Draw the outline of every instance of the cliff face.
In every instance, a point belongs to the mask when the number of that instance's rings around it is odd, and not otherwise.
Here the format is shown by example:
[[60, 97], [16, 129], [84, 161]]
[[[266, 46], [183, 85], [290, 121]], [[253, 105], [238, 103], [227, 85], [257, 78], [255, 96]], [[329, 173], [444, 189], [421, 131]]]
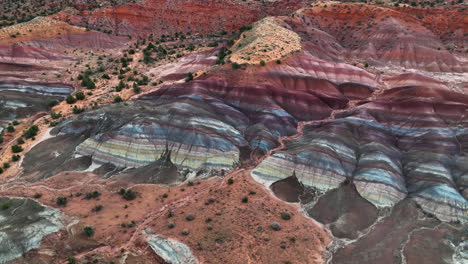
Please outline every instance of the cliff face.
[[175, 32], [209, 34], [237, 30], [244, 25], [248, 25], [268, 15], [286, 15], [302, 7], [306, 1], [300, 0], [284, 1], [239, 1], [211, 0], [207, 1], [177, 0], [149, 1], [136, 4], [128, 4], [118, 5], [93, 11], [73, 12], [62, 12], [55, 15], [53, 17], [73, 24], [93, 29], [110, 31], [114, 34], [123, 35], [147, 35], [152, 33], [158, 36], [164, 34], [172, 36]]

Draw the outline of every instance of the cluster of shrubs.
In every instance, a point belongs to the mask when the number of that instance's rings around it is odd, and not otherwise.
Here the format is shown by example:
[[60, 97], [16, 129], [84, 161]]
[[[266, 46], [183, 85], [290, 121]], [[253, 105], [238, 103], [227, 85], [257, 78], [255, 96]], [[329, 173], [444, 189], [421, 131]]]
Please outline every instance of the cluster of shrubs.
[[123, 189], [123, 188], [119, 190], [119, 194], [126, 200], [134, 200], [137, 196], [137, 192], [134, 191], [130, 189]]

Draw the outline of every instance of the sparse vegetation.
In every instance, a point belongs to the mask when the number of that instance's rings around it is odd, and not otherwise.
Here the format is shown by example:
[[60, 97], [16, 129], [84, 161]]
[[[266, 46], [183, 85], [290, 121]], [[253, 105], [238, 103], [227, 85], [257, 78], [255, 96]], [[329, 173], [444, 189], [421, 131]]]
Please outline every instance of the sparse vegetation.
[[85, 226], [83, 230], [84, 235], [88, 237], [90, 237], [94, 236], [95, 232], [94, 228], [91, 226]]
[[70, 264], [76, 264], [76, 260], [75, 257], [71, 256], [70, 255], [67, 259], [67, 263]]
[[32, 125], [29, 129], [24, 132], [22, 136], [27, 139], [29, 139], [35, 137], [39, 131], [39, 127], [36, 125]]
[[194, 78], [194, 74], [192, 72], [188, 72], [190, 73], [187, 73], [187, 77], [186, 77], [185, 81], [188, 82], [192, 81]]
[[56, 204], [60, 206], [66, 206], [68, 201], [67, 202], [67, 197], [61, 196], [60, 196], [56, 198]]
[[136, 198], [137, 194], [136, 192], [130, 189], [120, 189], [119, 194], [126, 200], [134, 200]]
[[196, 218], [192, 215], [187, 215], [186, 218], [187, 221], [192, 221]]
[[77, 92], [75, 95], [75, 98], [78, 100], [83, 100], [85, 99], [85, 95], [84, 93], [80, 91], [81, 92]]
[[14, 162], [19, 161], [20, 157], [19, 155], [13, 155], [12, 158], [13, 163]]
[[75, 114], [79, 114], [84, 112], [85, 110], [84, 108], [80, 108], [75, 105], [72, 110], [73, 110], [74, 115]]
[[291, 214], [289, 212], [285, 211], [284, 211], [282, 212], [281, 213], [281, 218], [284, 220], [290, 220], [291, 218]]
[[119, 96], [115, 96], [114, 98], [114, 102], [117, 103], [119, 103], [123, 101], [123, 99]]
[[93, 207], [91, 211], [94, 212], [98, 212], [102, 210], [103, 208], [103, 206], [101, 205], [97, 205]]
[[77, 101], [75, 97], [71, 95], [70, 95], [68, 96], [67, 96], [65, 101], [66, 101], [67, 104], [73, 104], [77, 102], [75, 101]]
[[[88, 89], [95, 89], [96, 87], [95, 83], [91, 79], [88, 75], [84, 75], [82, 79], [81, 86], [86, 87]], [[81, 99], [76, 98], [79, 100]]]
[[89, 192], [85, 194], [85, 199], [89, 200], [92, 199], [96, 199], [100, 197], [101, 195], [101, 193], [100, 192], [95, 190], [96, 191]]
[[23, 148], [21, 146], [17, 145], [13, 145], [11, 148], [13, 153], [18, 153], [23, 151]]

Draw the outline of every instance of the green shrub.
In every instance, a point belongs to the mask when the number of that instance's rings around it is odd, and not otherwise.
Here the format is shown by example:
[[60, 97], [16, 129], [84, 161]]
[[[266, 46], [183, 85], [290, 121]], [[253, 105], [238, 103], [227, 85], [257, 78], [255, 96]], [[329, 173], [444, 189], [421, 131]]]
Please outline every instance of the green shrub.
[[196, 218], [192, 215], [187, 215], [186, 218], [187, 221], [192, 221]]
[[[85, 75], [82, 80], [81, 85], [82, 86], [87, 88], [88, 89], [95, 89], [96, 87], [95, 83], [92, 81], [88, 75]], [[102, 70], [103, 72], [103, 69]]]
[[35, 137], [39, 131], [39, 127], [36, 125], [32, 125], [29, 129], [24, 132], [22, 136], [27, 139]]
[[67, 259], [68, 264], [76, 264], [76, 260], [75, 257], [71, 256], [70, 255]]
[[50, 114], [52, 119], [58, 119], [62, 117], [62, 114], [60, 113], [56, 113], [52, 111]]
[[97, 199], [101, 194], [100, 192], [95, 190], [96, 191], [86, 193], [85, 198], [86, 199]]
[[122, 197], [126, 200], [134, 200], [136, 198], [137, 194], [136, 192], [131, 190], [132, 189], [120, 189], [119, 194], [123, 196]]
[[96, 205], [96, 206], [92, 208], [92, 212], [98, 212], [102, 210], [103, 208], [103, 206], [101, 205]]
[[73, 108], [73, 113], [75, 114], [79, 114], [84, 112], [85, 110], [84, 108], [80, 108], [75, 105]]
[[60, 196], [56, 198], [56, 204], [60, 206], [66, 206], [67, 202], [67, 197], [61, 196]]
[[21, 146], [17, 145], [13, 145], [11, 148], [13, 153], [18, 153], [23, 151], [23, 148]]
[[21, 158], [20, 157], [19, 155], [13, 155], [12, 157], [12, 161], [16, 162], [17, 161]]
[[85, 226], [83, 230], [83, 232], [87, 237], [91, 237], [94, 236], [95, 231], [93, 227], [91, 226]]
[[123, 101], [121, 97], [119, 96], [115, 96], [114, 98], [114, 102], [117, 103], [119, 103]]
[[260, 63], [261, 66], [265, 66], [266, 64], [267, 63], [263, 60], [261, 60]]
[[134, 93], [139, 94], [141, 91], [141, 89], [137, 83], [134, 83], [133, 85], [133, 89]]
[[188, 72], [190, 73], [187, 73], [187, 77], [186, 77], [185, 81], [188, 82], [192, 81], [194, 78], [194, 76], [192, 72]]
[[85, 95], [84, 93], [80, 91], [81, 92], [77, 92], [75, 95], [75, 98], [78, 100], [83, 100], [85, 99]]
[[66, 100], [67, 104], [72, 104], [76, 103], [76, 98], [74, 96], [70, 95], [66, 97]]
[[289, 212], [285, 211], [284, 211], [282, 212], [281, 213], [281, 218], [284, 220], [290, 220], [291, 218], [291, 214]]

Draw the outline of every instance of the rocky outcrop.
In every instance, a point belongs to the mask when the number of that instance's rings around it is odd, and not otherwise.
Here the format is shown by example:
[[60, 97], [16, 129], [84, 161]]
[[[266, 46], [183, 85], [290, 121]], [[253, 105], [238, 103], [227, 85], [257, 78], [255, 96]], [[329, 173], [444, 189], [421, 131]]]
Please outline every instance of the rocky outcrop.
[[163, 237], [155, 235], [147, 235], [147, 241], [151, 248], [155, 253], [158, 256], [166, 263], [179, 264], [196, 264], [199, 262], [196, 258], [192, 253], [189, 247], [184, 244], [173, 239]]
[[278, 18], [272, 17], [268, 17], [254, 24], [252, 29], [242, 34], [239, 40], [233, 45], [232, 49], [233, 53], [230, 57], [230, 61], [240, 64], [257, 64], [261, 61], [267, 62], [279, 60], [293, 53], [301, 50], [301, 40], [298, 34], [293, 31], [289, 30], [281, 25], [283, 22]]
[[0, 214], [0, 263], [5, 263], [21, 256], [28, 251], [39, 247], [42, 239], [48, 235], [58, 231], [62, 228], [62, 216], [58, 210], [44, 206], [30, 199], [0, 197], [0, 203], [1, 207]]

